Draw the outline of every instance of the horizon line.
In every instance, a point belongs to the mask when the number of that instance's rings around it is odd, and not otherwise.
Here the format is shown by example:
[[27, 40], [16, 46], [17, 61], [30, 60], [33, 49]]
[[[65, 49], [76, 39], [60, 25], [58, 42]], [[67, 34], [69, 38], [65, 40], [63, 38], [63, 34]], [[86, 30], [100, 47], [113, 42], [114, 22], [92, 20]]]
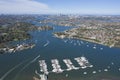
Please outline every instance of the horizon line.
[[108, 16], [112, 15], [116, 15], [120, 16], [120, 14], [90, 14], [84, 13], [86, 14], [74, 13], [19, 13], [21, 14], [15, 13], [0, 13], [0, 15], [102, 15], [100, 16], [104, 15], [102, 16], [107, 15], [105, 16], [109, 15]]

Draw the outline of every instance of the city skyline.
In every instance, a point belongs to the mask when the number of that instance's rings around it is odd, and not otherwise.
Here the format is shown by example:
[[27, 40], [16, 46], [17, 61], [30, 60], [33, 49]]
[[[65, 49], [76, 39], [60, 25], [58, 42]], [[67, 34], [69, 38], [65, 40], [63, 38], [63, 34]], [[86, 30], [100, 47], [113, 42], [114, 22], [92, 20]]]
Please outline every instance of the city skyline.
[[108, 15], [106, 14], [111, 15], [119, 15], [120, 13], [119, 9], [120, 5], [119, 6], [120, 1], [118, 0], [98, 0], [100, 1], [96, 0], [1, 0], [0, 3], [0, 14], [55, 14], [59, 13], [66, 14], [93, 14]]

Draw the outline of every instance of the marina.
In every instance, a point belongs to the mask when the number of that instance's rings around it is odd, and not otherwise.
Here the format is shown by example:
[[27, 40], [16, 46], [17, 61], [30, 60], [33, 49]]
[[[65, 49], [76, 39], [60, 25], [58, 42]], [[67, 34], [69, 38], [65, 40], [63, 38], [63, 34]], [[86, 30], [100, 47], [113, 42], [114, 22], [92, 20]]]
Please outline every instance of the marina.
[[[40, 68], [42, 69], [39, 71], [43, 73], [37, 73], [37, 71], [34, 72], [38, 75], [39, 75], [42, 80], [47, 80], [48, 79], [47, 76], [52, 73], [58, 73], [56, 74], [61, 73], [65, 72], [63, 71], [68, 71], [68, 72], [72, 70], [78, 70], [79, 69], [84, 70], [82, 69], [86, 70], [84, 69], [88, 67], [92, 68], [94, 66], [90, 64], [86, 57], [82, 56], [80, 57], [74, 58], [75, 62], [76, 60], [77, 62], [80, 66], [81, 67], [75, 67], [75, 66], [70, 59], [64, 59], [62, 60], [66, 66], [68, 68], [66, 69], [61, 69], [61, 65], [59, 64], [59, 60], [57, 59], [51, 59], [51, 63], [53, 70], [52, 71], [48, 71], [46, 62], [44, 61], [46, 60], [39, 60]], [[102, 70], [100, 70], [100, 69], [96, 71], [97, 70], [93, 70], [89, 73], [96, 74], [97, 74], [97, 72], [101, 73], [102, 72], [108, 72], [110, 68], [110, 66], [107, 66], [107, 68], [105, 68]], [[84, 75], [90, 74], [86, 71], [82, 72], [83, 76]], [[66, 74], [66, 77], [68, 77], [68, 74]]]
[[64, 71], [68, 71], [81, 69], [82, 68], [83, 69], [88, 67], [92, 67], [94, 66], [90, 64], [86, 58], [82, 56], [82, 57], [75, 58], [73, 59], [77, 60], [78, 64], [80, 64], [80, 67], [75, 67], [73, 63], [72, 63], [70, 59], [63, 59], [63, 61], [67, 67], [67, 69], [61, 69], [61, 65], [59, 64], [59, 60], [57, 59], [53, 59], [51, 60], [51, 64], [53, 68], [53, 70], [52, 71], [48, 71], [46, 62], [44, 61], [46, 60], [39, 60], [39, 63], [41, 70], [39, 71], [45, 73], [43, 74], [56, 73], [62, 73]]

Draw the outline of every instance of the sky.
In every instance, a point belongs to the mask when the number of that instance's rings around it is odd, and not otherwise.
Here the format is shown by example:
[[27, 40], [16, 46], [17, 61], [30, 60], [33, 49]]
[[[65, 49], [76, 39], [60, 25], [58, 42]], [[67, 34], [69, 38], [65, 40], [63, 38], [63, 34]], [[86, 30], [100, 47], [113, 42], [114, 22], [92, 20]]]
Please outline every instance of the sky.
[[120, 13], [120, 0], [0, 0], [0, 14], [60, 14], [58, 13], [67, 14], [103, 14], [108, 15], [106, 14], [110, 15], [112, 14], [115, 15], [119, 15]]

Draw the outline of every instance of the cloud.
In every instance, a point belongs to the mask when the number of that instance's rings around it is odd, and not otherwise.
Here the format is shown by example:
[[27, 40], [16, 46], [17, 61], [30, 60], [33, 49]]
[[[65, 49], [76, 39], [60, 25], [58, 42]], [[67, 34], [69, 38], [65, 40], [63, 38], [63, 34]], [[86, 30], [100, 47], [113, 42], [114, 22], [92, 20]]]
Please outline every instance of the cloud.
[[39, 2], [38, 2], [34, 0], [0, 0], [0, 13], [15, 14], [32, 14], [37, 13], [35, 14], [43, 13], [47, 13], [51, 10], [50, 9], [47, 4], [46, 4]]

